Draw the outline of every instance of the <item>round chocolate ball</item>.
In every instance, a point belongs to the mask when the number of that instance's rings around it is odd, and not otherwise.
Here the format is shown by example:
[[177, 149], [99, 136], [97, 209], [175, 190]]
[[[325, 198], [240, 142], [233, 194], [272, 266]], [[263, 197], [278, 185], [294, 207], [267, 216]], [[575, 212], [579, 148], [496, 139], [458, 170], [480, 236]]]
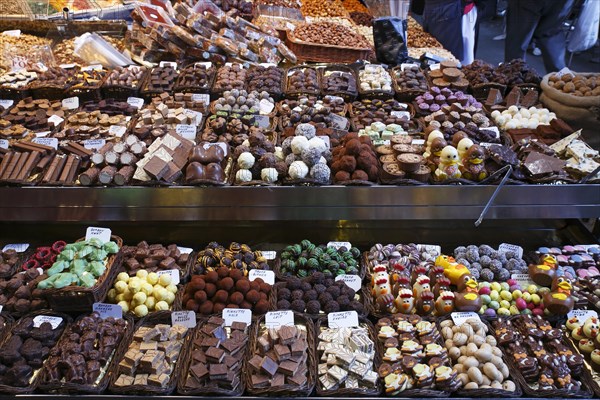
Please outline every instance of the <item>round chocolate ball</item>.
[[291, 304], [291, 308], [293, 311], [300, 312], [304, 312], [306, 305], [304, 301], [300, 300], [293, 300]]

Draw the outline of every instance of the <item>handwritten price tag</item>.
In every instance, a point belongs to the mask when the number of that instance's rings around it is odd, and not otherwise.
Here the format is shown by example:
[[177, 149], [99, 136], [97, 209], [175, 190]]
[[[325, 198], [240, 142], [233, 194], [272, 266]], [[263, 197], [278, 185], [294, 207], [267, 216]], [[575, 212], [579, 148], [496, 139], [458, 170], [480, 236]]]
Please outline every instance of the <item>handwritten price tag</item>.
[[0, 107], [4, 107], [2, 108], [7, 109], [9, 108], [14, 104], [14, 100], [7, 99], [4, 99], [0, 100]]
[[70, 97], [72, 98], [67, 98], [62, 100], [62, 105], [64, 108], [72, 110], [73, 109], [77, 109], [79, 106], [79, 98], [77, 97]]
[[58, 147], [58, 139], [56, 138], [48, 138], [43, 137], [39, 138], [35, 138], [31, 140], [33, 141], [31, 142], [47, 146], [52, 147], [55, 149], [59, 148]]
[[250, 271], [248, 276], [250, 281], [254, 281], [255, 279], [260, 278], [266, 283], [271, 284], [269, 285], [274, 285], [275, 281], [275, 275], [273, 271], [254, 269]]
[[52, 327], [52, 329], [56, 329], [61, 323], [64, 320], [60, 317], [58, 317], [43, 315], [39, 315], [33, 318], [33, 326], [39, 328], [42, 324], [46, 322], [49, 323]]
[[6, 36], [19, 37], [20, 37], [21, 33], [21, 30], [9, 30], [2, 32], [2, 35]]
[[135, 97], [128, 97], [127, 102], [129, 104], [132, 106], [137, 108], [140, 109], [143, 107], [144, 103], [144, 99]]
[[167, 275], [171, 276], [171, 284], [175, 285], [179, 284], [180, 280], [180, 274], [179, 270], [176, 269], [173, 269], [169, 270], [157, 271], [158, 276], [163, 275]]
[[44, 137], [48, 136], [51, 132], [52, 131], [45, 131], [41, 132], [37, 132], [35, 133], [36, 137], [41, 138], [39, 137]]
[[423, 139], [413, 139], [411, 142], [412, 145], [423, 145], [425, 144], [425, 140]]
[[260, 114], [265, 115], [267, 115], [272, 112], [273, 108], [275, 107], [274, 103], [272, 103], [267, 99], [261, 99], [259, 103], [259, 108]]
[[86, 140], [82, 142], [85, 148], [91, 150], [98, 149], [104, 146], [106, 142], [105, 139], [94, 139], [90, 140]]
[[407, 111], [391, 111], [390, 114], [392, 117], [399, 118], [405, 118], [410, 119], [410, 113]]
[[196, 137], [197, 128], [195, 125], [181, 124], [177, 124], [176, 127], [176, 133], [186, 139], [194, 141]]
[[596, 311], [590, 310], [571, 310], [567, 315], [568, 319], [575, 317], [578, 319], [579, 324], [583, 325], [587, 319], [594, 317], [594, 318], [598, 318], [598, 314]]
[[65, 120], [57, 115], [52, 115], [52, 116], [48, 118], [48, 122], [50, 122], [54, 124], [54, 126], [57, 126], [61, 124], [61, 123]]
[[282, 326], [291, 326], [295, 325], [294, 316], [293, 311], [281, 311], [267, 312], [265, 316], [265, 325], [269, 328], [274, 328]]
[[196, 111], [188, 109], [184, 109], [184, 113], [192, 120], [193, 120], [192, 125], [193, 125], [197, 126], [201, 124], [203, 115], [201, 112]]
[[6, 252], [7, 250], [14, 249], [17, 253], [21, 253], [26, 251], [28, 249], [29, 245], [28, 243], [20, 243], [18, 244], [8, 244], [3, 247], [2, 252]]
[[506, 243], [502, 243], [499, 247], [498, 252], [503, 253], [505, 253], [509, 251], [514, 252], [517, 258], [522, 258], [523, 254], [523, 248], [519, 246], [511, 244]]
[[196, 319], [194, 311], [177, 311], [171, 313], [171, 318], [172, 326], [180, 325], [191, 329], [196, 326]]
[[100, 71], [103, 69], [102, 65], [96, 64], [95, 65], [91, 65], [82, 67], [81, 70], [82, 71], [91, 71], [95, 70]]
[[328, 313], [328, 326], [331, 328], [358, 327], [359, 325], [358, 315], [356, 311], [346, 311], [342, 312]]
[[429, 66], [429, 69], [432, 71], [440, 69], [441, 66], [438, 62], [437, 64], [433, 64]]
[[86, 233], [85, 240], [89, 240], [94, 237], [99, 239], [104, 243], [110, 241], [111, 237], [111, 229], [107, 228], [95, 227], [89, 227], [86, 229]]
[[419, 68], [419, 66], [418, 64], [410, 63], [402, 63], [401, 66], [401, 70], [403, 71], [408, 68], [416, 67]]
[[9, 145], [9, 144], [8, 140], [4, 139], [0, 139], [0, 148], [7, 149], [8, 149]]
[[346, 118], [334, 113], [330, 114], [330, 115], [333, 125], [334, 129], [347, 130], [348, 126], [348, 122], [347, 118]]
[[119, 138], [123, 136], [125, 133], [127, 129], [126, 127], [117, 125], [113, 125], [109, 127], [109, 129], [108, 133], [111, 135]]
[[110, 317], [117, 319], [122, 319], [122, 307], [117, 304], [97, 303], [93, 303], [93, 311], [98, 313], [103, 320]]
[[515, 280], [519, 285], [520, 285], [521, 289], [526, 289], [529, 285], [533, 285], [534, 283], [531, 279], [528, 273], [516, 273], [511, 275], [511, 279]]
[[241, 309], [225, 308], [222, 313], [222, 317], [225, 321], [225, 326], [231, 326], [233, 322], [243, 322], [250, 326], [252, 319], [252, 311], [248, 309]]
[[262, 254], [265, 259], [269, 260], [273, 260], [275, 259], [277, 254], [276, 251], [261, 251]]
[[356, 275], [345, 274], [343, 275], [339, 275], [335, 277], [335, 281], [342, 281], [346, 283], [352, 289], [357, 292], [361, 289], [361, 281], [360, 277]]
[[478, 320], [480, 320], [479, 316], [477, 313], [473, 312], [453, 312], [455, 313], [451, 313], [451, 317], [455, 325], [459, 326], [463, 324], [469, 319], [474, 318]]
[[194, 249], [190, 248], [178, 246], [178, 248], [181, 254], [190, 254], [193, 250]]
[[348, 251], [352, 246], [350, 242], [346, 242], [330, 241], [332, 242], [328, 242], [327, 247], [332, 247], [338, 250], [342, 247], [345, 247]]

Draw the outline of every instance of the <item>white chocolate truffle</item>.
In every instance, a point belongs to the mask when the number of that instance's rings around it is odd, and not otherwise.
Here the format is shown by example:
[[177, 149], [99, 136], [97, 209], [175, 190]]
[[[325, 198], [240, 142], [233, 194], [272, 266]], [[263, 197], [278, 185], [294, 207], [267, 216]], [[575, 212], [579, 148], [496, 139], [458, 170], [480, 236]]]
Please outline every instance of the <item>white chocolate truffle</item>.
[[304, 179], [307, 175], [309, 171], [308, 166], [302, 161], [294, 161], [290, 166], [288, 172], [290, 178], [295, 179]]
[[274, 168], [263, 168], [261, 171], [261, 179], [265, 182], [270, 183], [274, 183], [277, 181], [278, 177], [278, 173], [276, 169]]
[[236, 181], [237, 183], [250, 182], [252, 179], [252, 174], [250, 170], [246, 169], [239, 169], [236, 173]]
[[292, 141], [291, 144], [291, 148], [293, 153], [297, 155], [300, 155], [304, 149], [306, 149], [309, 145], [309, 140], [304, 136], [295, 136]]
[[280, 161], [284, 161], [285, 157], [282, 147], [276, 146], [275, 149], [274, 154], [277, 160]]
[[321, 153], [327, 151], [328, 147], [324, 140], [319, 137], [315, 137], [315, 138], [310, 139], [309, 143], [308, 141], [309, 148], [314, 148], [318, 149]]
[[249, 152], [243, 152], [238, 158], [237, 162], [240, 169], [248, 169], [252, 168], [255, 162], [255, 157]]

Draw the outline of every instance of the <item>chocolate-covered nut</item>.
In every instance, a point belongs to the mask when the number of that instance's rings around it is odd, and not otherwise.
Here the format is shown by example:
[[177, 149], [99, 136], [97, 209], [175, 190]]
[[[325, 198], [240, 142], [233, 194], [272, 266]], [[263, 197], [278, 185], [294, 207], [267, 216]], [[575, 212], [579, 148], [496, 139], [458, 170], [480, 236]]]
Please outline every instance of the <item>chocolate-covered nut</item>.
[[111, 71], [106, 80], [104, 84], [106, 86], [120, 86], [134, 88], [138, 87], [140, 81], [146, 72], [146, 68], [142, 67], [134, 66], [127, 67], [117, 67]]
[[294, 37], [303, 41], [311, 43], [315, 43], [326, 44], [334, 46], [357, 48], [363, 49], [370, 48], [370, 45], [367, 41], [364, 36], [356, 33], [348, 27], [338, 24], [326, 21], [319, 21], [319, 22], [299, 24], [293, 32]]
[[264, 91], [272, 95], [281, 95], [282, 91], [282, 83], [284, 74], [282, 69], [274, 66], [270, 66], [266, 67], [262, 66], [258, 66], [251, 69], [250, 70], [247, 75], [247, 83], [249, 91], [256, 91], [260, 92]]

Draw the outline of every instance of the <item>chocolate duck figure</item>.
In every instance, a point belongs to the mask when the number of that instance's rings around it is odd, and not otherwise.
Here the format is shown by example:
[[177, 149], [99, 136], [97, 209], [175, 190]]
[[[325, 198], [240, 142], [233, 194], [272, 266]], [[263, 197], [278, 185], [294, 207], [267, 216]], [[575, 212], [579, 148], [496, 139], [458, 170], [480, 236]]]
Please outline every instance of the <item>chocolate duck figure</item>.
[[552, 282], [551, 291], [544, 296], [544, 306], [551, 314], [561, 316], [566, 314], [573, 310], [575, 302], [571, 294], [573, 288], [570, 280], [563, 276], [555, 276]]
[[534, 282], [535, 283], [541, 286], [549, 287], [552, 283], [556, 273], [558, 263], [555, 257], [549, 254], [545, 254], [540, 257], [540, 263], [537, 265], [533, 264], [529, 265], [528, 270], [529, 275]]
[[444, 148], [448, 145], [446, 141], [442, 138], [436, 138], [431, 142], [430, 153], [428, 158], [427, 156], [427, 164], [431, 171], [435, 172], [440, 162], [441, 153]]
[[429, 291], [424, 291], [416, 298], [415, 305], [416, 313], [421, 316], [427, 316], [432, 314], [434, 310], [434, 296], [433, 292]]
[[444, 181], [450, 179], [457, 179], [461, 177], [461, 173], [459, 167], [460, 162], [457, 150], [451, 146], [446, 146], [442, 151], [440, 157], [440, 162], [435, 172], [435, 179], [438, 181]]
[[401, 289], [398, 294], [395, 300], [396, 312], [403, 314], [412, 314], [414, 307], [414, 301], [413, 292], [409, 289]]
[[463, 160], [461, 169], [463, 177], [472, 181], [479, 182], [487, 178], [488, 174], [485, 165], [485, 155], [486, 157], [485, 149], [478, 145], [474, 144], [468, 150]]
[[449, 314], [454, 311], [454, 301], [455, 297], [454, 293], [450, 291], [445, 290], [440, 292], [434, 305], [435, 307], [435, 316], [444, 316]]
[[456, 147], [459, 157], [460, 162], [462, 163], [465, 158], [470, 147], [474, 145], [473, 141], [469, 138], [467, 137], [462, 139], [461, 139]]
[[470, 274], [464, 274], [459, 280], [457, 286], [457, 292], [455, 292], [455, 307], [457, 311], [467, 311], [478, 312], [481, 308], [483, 304], [482, 298], [478, 295], [478, 281]]

